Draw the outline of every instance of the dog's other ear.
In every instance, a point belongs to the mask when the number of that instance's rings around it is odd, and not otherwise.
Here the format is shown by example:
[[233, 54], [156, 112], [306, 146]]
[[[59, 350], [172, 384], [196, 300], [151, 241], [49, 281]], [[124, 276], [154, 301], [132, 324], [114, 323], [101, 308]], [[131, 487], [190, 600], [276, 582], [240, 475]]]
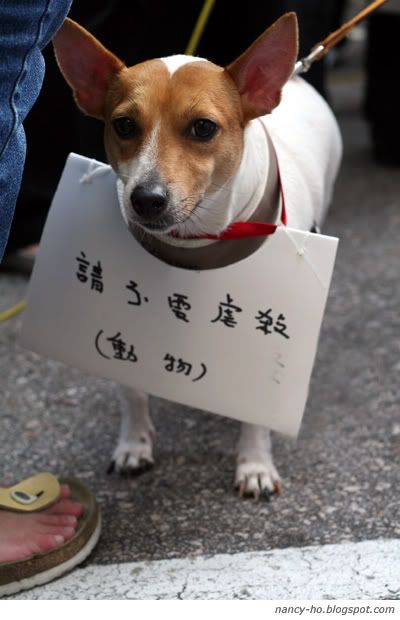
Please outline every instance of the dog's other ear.
[[296, 14], [292, 12], [284, 15], [280, 18], [268, 29], [236, 60], [225, 69], [233, 79], [241, 97], [245, 121], [270, 113], [279, 104], [281, 97], [281, 89], [292, 74], [298, 53], [298, 30]]
[[118, 72], [125, 67], [124, 63], [102, 46], [98, 40], [82, 27], [71, 19], [67, 18], [53, 39], [56, 58], [61, 71], [67, 82], [72, 88], [76, 102], [83, 112], [91, 116], [102, 119], [104, 118], [104, 103], [111, 78]]

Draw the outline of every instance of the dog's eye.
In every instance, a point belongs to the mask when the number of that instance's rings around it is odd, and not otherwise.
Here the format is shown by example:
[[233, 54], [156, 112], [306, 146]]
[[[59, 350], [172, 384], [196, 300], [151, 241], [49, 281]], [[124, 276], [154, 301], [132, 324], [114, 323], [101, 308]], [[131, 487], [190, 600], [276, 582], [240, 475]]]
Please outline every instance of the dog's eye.
[[131, 118], [127, 117], [120, 117], [113, 120], [112, 123], [114, 129], [118, 136], [123, 139], [130, 139], [136, 136], [138, 132], [137, 126]]
[[218, 128], [215, 122], [208, 119], [198, 119], [191, 124], [190, 131], [190, 135], [195, 138], [199, 140], [208, 140], [212, 138], [215, 134]]

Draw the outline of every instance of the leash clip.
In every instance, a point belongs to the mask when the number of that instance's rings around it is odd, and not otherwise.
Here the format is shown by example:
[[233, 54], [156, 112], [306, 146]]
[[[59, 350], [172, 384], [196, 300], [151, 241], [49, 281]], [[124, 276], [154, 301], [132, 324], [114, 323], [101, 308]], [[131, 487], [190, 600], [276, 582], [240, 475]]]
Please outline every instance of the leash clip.
[[318, 60], [325, 48], [321, 43], [313, 49], [307, 56], [301, 59], [295, 63], [295, 67], [292, 75], [297, 75], [302, 74], [308, 72], [312, 65], [314, 61]]

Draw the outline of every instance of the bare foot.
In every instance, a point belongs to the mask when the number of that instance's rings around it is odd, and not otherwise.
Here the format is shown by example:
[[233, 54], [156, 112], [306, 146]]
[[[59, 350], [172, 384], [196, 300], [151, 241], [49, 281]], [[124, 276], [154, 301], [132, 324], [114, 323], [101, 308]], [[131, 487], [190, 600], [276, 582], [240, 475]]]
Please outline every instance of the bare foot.
[[70, 499], [70, 491], [68, 485], [61, 485], [60, 497], [55, 504], [44, 510], [34, 513], [18, 513], [0, 509], [0, 563], [22, 560], [35, 554], [49, 551], [61, 545], [75, 534], [77, 523], [77, 519], [82, 513], [82, 505]]

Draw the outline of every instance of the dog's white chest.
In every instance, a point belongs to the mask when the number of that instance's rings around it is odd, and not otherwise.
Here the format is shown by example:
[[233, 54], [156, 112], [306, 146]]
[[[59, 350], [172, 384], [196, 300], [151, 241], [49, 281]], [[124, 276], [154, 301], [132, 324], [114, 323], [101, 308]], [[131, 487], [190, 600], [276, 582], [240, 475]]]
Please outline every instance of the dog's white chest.
[[289, 226], [300, 229], [309, 230], [315, 221], [320, 226], [327, 212], [340, 162], [342, 150], [341, 136], [334, 115], [325, 101], [314, 89], [301, 78], [296, 77], [290, 80], [283, 89], [282, 101], [272, 114], [258, 119], [264, 124], [276, 149], [285, 197]]

